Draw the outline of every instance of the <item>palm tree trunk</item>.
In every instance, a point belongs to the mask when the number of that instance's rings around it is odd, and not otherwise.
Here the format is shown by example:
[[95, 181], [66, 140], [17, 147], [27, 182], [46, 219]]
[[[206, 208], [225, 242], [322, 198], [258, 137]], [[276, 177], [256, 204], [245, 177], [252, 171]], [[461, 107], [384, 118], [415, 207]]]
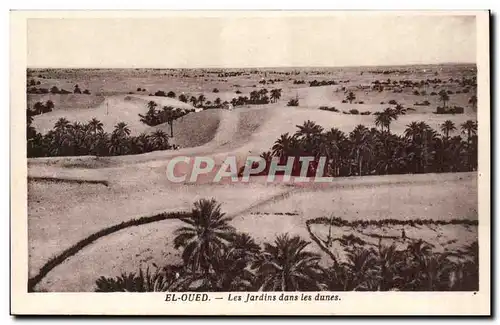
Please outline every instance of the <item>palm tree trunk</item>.
[[173, 137], [173, 121], [169, 121], [171, 132], [171, 137]]
[[362, 161], [363, 163], [362, 159], [363, 161], [362, 155], [358, 155], [359, 159], [358, 157], [359, 167], [359, 176], [362, 176]]

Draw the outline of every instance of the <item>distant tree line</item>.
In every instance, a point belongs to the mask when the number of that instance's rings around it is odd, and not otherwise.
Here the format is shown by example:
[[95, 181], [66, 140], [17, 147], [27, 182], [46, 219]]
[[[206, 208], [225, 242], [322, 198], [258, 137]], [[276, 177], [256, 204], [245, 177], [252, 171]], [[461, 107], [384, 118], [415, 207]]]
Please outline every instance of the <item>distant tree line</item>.
[[177, 119], [183, 116], [195, 111], [194, 109], [187, 109], [175, 108], [171, 106], [165, 106], [160, 109], [157, 109], [157, 103], [153, 101], [149, 101], [147, 105], [148, 110], [145, 115], [139, 114], [140, 121], [150, 126], [155, 126], [160, 124], [167, 123], [170, 125], [171, 133], [170, 137], [173, 137], [173, 122]]
[[[47, 93], [56, 94], [71, 94], [72, 92], [66, 90], [62, 88], [60, 89], [56, 86], [54, 86], [50, 88], [50, 89], [38, 87], [30, 87], [27, 89], [27, 93], [32, 94], [49, 94]], [[78, 85], [75, 85], [73, 92], [73, 93], [77, 94], [84, 94], [89, 95], [91, 94], [89, 90], [87, 89], [86, 89], [82, 91]]]

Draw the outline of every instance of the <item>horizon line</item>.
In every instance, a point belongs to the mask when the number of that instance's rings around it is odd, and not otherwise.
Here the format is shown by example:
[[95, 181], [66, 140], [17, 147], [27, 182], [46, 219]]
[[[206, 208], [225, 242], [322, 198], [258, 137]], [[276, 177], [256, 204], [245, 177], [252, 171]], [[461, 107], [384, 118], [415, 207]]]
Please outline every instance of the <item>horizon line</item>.
[[128, 67], [56, 67], [33, 67], [27, 66], [26, 69], [34, 69], [32, 70], [41, 69], [96, 69], [94, 70], [103, 69], [152, 69], [159, 70], [166, 69], [179, 70], [183, 69], [187, 70], [202, 69], [301, 69], [306, 68], [310, 69], [331, 68], [354, 68], [367, 67], [365, 68], [374, 67], [395, 67], [418, 66], [428, 66], [451, 65], [472, 65], [477, 66], [477, 62], [441, 62], [439, 63], [408, 63], [400, 64], [362, 65], [348, 65], [326, 66], [259, 66], [237, 67], [200, 66], [198, 67], [151, 67], [153, 66], [136, 67], [132, 66]]

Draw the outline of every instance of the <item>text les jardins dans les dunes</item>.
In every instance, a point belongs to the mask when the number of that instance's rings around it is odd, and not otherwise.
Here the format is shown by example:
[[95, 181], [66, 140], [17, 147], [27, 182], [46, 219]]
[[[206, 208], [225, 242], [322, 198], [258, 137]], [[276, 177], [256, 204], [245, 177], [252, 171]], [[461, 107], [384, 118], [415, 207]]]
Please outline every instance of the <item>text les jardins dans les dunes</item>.
[[230, 293], [223, 297], [215, 294], [187, 293], [172, 293], [166, 294], [165, 302], [206, 302], [216, 300], [223, 300], [231, 302], [243, 302], [241, 303], [266, 301], [264, 302], [279, 301], [283, 302], [290, 301], [339, 301], [341, 300], [339, 296], [335, 294], [330, 294], [318, 293], [314, 294], [306, 293], [286, 293]]

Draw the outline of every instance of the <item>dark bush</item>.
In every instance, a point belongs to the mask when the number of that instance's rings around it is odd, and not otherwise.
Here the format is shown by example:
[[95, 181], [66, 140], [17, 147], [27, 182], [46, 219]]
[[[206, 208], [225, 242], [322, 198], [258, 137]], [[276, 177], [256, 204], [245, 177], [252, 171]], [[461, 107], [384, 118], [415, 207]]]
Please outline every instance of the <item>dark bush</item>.
[[292, 99], [291, 99], [288, 101], [287, 106], [299, 106], [299, 102], [298, 98], [294, 98]]
[[393, 99], [391, 99], [388, 103], [388, 104], [393, 105], [397, 105], [397, 101]]
[[359, 113], [360, 112], [356, 109], [352, 109], [348, 111], [351, 113], [349, 114], [358, 115]]
[[154, 94], [154, 96], [166, 97], [167, 96], [165, 92], [163, 91], [156, 91]]
[[219, 90], [216, 88], [214, 88], [212, 92], [215, 93], [219, 93]]

